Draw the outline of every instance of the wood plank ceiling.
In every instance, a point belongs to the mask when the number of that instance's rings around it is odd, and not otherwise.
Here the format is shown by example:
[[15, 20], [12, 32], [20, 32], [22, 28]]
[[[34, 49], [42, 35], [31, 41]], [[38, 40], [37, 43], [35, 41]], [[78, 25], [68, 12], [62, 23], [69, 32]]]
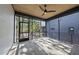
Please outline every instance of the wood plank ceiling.
[[[39, 9], [39, 4], [13, 4], [14, 10], [19, 12], [23, 12], [22, 13], [34, 16], [44, 19], [47, 19], [61, 13], [72, 8], [76, 7], [78, 5], [76, 4], [47, 4], [47, 8], [48, 12], [50, 10], [56, 10], [56, 12], [54, 12], [48, 13], [42, 16], [43, 12], [40, 8]], [[44, 10], [44, 5], [42, 4], [40, 4], [40, 5]]]

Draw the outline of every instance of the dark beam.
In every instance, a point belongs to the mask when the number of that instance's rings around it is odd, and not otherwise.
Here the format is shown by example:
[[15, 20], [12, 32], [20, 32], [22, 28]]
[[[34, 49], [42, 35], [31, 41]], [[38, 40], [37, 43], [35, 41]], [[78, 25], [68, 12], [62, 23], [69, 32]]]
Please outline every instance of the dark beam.
[[41, 19], [39, 20], [46, 21], [42, 18], [41, 18], [34, 16], [26, 14], [21, 12], [15, 11], [15, 14], [21, 16], [28, 16], [34, 18]]

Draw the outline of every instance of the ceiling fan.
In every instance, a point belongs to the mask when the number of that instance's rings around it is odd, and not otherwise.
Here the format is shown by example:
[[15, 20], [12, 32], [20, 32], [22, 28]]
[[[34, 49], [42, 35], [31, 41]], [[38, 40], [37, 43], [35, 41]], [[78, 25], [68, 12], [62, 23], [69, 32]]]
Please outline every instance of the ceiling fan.
[[47, 5], [45, 3], [44, 8], [44, 10], [39, 4], [39, 7], [43, 12], [42, 16], [48, 13], [52, 12], [56, 12], [56, 10], [52, 10], [48, 11], [47, 9]]

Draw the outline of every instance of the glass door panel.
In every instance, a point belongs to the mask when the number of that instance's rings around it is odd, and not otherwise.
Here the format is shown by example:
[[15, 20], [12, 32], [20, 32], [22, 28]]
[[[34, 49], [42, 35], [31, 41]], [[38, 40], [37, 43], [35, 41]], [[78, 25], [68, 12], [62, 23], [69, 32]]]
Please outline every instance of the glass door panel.
[[40, 37], [40, 21], [36, 20], [33, 20], [33, 26], [32, 24], [33, 28], [33, 38], [37, 38]]
[[18, 40], [19, 38], [19, 41], [32, 39], [36, 39], [40, 37], [44, 36], [45, 30], [45, 22], [43, 21], [41, 21], [35, 18], [22, 16], [17, 16], [16, 19], [16, 35]]
[[21, 20], [20, 18], [21, 21], [19, 22], [20, 30], [20, 41], [22, 41], [29, 40], [28, 33], [29, 35], [28, 28], [28, 18], [23, 18], [23, 16]]

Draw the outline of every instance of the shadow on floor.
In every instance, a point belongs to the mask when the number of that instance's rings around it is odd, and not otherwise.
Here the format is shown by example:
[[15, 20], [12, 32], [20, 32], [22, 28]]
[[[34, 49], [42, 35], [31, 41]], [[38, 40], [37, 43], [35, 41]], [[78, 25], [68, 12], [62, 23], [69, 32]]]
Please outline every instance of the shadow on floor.
[[42, 38], [31, 40], [25, 42], [21, 42], [19, 48], [19, 53], [17, 54], [22, 55], [68, 55], [71, 51], [72, 46], [64, 43], [62, 43], [54, 39], [53, 39], [46, 37], [42, 37]]

